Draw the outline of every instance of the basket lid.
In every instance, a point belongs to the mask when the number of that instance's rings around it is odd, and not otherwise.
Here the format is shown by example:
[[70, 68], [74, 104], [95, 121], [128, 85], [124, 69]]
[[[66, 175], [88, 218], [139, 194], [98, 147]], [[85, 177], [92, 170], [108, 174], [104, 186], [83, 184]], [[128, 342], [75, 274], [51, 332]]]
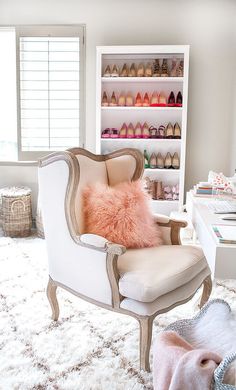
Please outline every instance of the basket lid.
[[4, 187], [0, 189], [0, 196], [9, 197], [18, 197], [27, 195], [31, 194], [31, 189], [27, 187], [23, 186], [17, 186], [19, 187], [13, 186], [11, 187]]

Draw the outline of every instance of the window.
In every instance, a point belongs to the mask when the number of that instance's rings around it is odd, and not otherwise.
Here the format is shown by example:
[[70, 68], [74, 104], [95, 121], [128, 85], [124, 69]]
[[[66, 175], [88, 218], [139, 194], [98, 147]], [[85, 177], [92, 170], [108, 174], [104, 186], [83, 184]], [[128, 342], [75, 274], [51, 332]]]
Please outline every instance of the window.
[[84, 54], [84, 26], [21, 26], [14, 29], [16, 52], [17, 110], [17, 126], [18, 156], [20, 160], [33, 160], [52, 151], [64, 150], [71, 147], [84, 145], [84, 135], [82, 131], [84, 127]]

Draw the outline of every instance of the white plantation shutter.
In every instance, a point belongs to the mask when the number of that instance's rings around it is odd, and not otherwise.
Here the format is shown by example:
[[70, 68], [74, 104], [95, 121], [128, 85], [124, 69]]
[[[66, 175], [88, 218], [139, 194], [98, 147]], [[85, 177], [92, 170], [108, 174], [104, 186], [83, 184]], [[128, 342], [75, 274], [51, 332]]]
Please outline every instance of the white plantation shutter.
[[53, 36], [57, 34], [50, 34], [50, 36], [27, 35], [27, 30], [25, 36], [19, 36], [19, 72], [19, 84], [18, 88], [19, 96], [19, 114], [20, 156], [31, 155], [36, 152], [40, 155], [46, 152], [64, 150], [70, 147], [81, 146], [81, 133], [80, 129], [81, 125], [82, 106], [81, 101], [82, 91], [81, 62], [81, 40], [84, 37], [74, 35], [68, 36], [70, 31], [66, 28], [67, 36], [63, 36], [63, 27], [60, 36]]

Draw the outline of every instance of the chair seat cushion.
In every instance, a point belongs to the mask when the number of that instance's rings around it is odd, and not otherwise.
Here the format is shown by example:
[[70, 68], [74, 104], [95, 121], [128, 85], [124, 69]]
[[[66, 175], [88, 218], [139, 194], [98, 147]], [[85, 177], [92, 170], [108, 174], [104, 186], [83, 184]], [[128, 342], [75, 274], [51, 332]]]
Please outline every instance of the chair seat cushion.
[[202, 250], [196, 246], [168, 245], [164, 245], [159, 247], [136, 249], [130, 249], [118, 258], [118, 270], [121, 276], [119, 283], [119, 289], [122, 296], [142, 302], [152, 302], [159, 297], [184, 285], [190, 281], [202, 271], [208, 267]]

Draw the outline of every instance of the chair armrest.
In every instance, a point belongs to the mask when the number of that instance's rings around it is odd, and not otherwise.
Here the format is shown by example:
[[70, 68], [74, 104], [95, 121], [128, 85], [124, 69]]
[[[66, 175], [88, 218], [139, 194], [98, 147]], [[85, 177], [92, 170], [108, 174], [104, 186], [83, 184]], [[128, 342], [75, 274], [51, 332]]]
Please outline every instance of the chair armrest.
[[78, 237], [78, 244], [88, 247], [91, 249], [102, 251], [113, 254], [114, 255], [121, 255], [126, 251], [125, 247], [119, 244], [113, 243], [109, 241], [105, 238], [101, 236], [94, 234], [83, 234]]
[[187, 226], [187, 222], [185, 221], [181, 221], [175, 220], [163, 215], [156, 214], [154, 215], [155, 219], [155, 222], [161, 227], [169, 228], [170, 230], [170, 240], [173, 246], [174, 245], [181, 245], [180, 234], [180, 229], [185, 227]]

